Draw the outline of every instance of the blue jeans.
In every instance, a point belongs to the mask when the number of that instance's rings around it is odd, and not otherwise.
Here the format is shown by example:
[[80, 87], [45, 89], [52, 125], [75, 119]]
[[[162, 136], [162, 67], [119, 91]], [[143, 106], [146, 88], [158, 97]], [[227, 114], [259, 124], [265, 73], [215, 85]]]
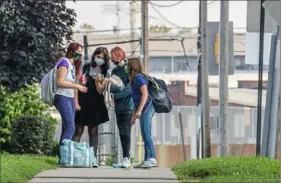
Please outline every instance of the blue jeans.
[[62, 122], [62, 129], [59, 143], [60, 143], [61, 146], [64, 139], [72, 139], [72, 137], [75, 131], [75, 120], [74, 122], [75, 116], [75, 105], [74, 98], [67, 97], [60, 95], [55, 95], [54, 102], [54, 104], [56, 108], [59, 112], [61, 116]]
[[151, 158], [156, 158], [156, 155], [154, 146], [152, 138], [151, 130], [152, 118], [155, 112], [155, 109], [152, 103], [152, 101], [147, 107], [145, 111], [141, 114], [140, 121], [140, 125], [142, 137], [144, 142], [145, 154], [144, 160], [147, 160]]

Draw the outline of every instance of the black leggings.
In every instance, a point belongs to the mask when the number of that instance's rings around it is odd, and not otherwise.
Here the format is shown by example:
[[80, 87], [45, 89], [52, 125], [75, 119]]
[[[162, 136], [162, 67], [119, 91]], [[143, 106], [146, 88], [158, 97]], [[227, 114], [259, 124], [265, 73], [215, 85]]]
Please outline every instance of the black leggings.
[[131, 136], [131, 124], [132, 114], [130, 113], [128, 114], [116, 114], [117, 122], [117, 127], [118, 125], [120, 139], [123, 153], [123, 158], [128, 157], [126, 158], [130, 158], [130, 154]]
[[[95, 154], [95, 156], [97, 156], [98, 140], [98, 126], [93, 126], [95, 127], [89, 126], [88, 127], [88, 131], [90, 143], [90, 146], [94, 148], [93, 149]], [[73, 141], [80, 142], [82, 136], [84, 131], [84, 125], [75, 124], [75, 132], [72, 138]]]

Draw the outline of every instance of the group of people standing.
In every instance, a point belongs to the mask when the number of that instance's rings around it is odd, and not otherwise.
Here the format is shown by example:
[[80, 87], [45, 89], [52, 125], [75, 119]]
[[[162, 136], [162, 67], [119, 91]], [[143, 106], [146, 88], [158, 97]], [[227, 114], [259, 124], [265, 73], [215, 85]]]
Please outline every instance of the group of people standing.
[[[137, 118], [140, 122], [141, 133], [144, 143], [145, 154], [144, 159], [139, 166], [144, 168], [157, 166], [156, 155], [151, 133], [151, 123], [155, 110], [152, 101], [149, 96], [147, 75], [144, 73], [142, 64], [139, 58], [132, 58], [126, 59], [126, 53], [121, 47], [116, 46], [109, 52], [107, 48], [103, 47], [98, 47], [94, 52], [90, 63], [82, 64], [82, 58], [83, 48], [81, 44], [77, 43], [71, 43], [68, 47], [65, 57], [60, 59], [56, 65], [56, 80], [57, 90], [55, 96], [54, 103], [61, 116], [62, 122], [62, 130], [60, 140], [60, 145], [64, 139], [70, 139], [79, 142], [84, 131], [84, 127], [88, 125], [89, 143], [94, 149], [95, 155], [97, 154], [98, 144], [98, 126], [103, 123], [109, 121], [108, 112], [104, 100], [103, 92], [107, 83], [109, 78], [114, 75], [118, 76], [122, 80], [124, 87], [120, 87], [111, 83], [110, 91], [114, 97], [115, 110], [120, 139], [123, 153], [123, 160], [121, 164], [122, 169], [130, 167], [131, 126], [135, 124]], [[110, 65], [110, 61], [117, 66], [109, 74]]]

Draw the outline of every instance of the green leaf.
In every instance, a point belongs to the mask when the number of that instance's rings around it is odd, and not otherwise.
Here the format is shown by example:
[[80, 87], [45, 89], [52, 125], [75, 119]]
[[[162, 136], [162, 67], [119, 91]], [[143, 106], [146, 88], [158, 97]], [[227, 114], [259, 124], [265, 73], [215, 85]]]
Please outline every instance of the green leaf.
[[58, 0], [35, 0], [37, 1], [19, 0], [14, 1], [6, 0], [1, 0], [0, 17], [0, 38], [1, 42], [0, 47], [0, 81], [1, 85], [7, 86], [10, 91], [16, 91], [22, 88], [26, 87], [26, 83], [30, 84], [35, 80], [40, 80], [54, 65], [59, 57], [58, 50], [62, 50], [63, 38], [71, 39], [72, 34], [72, 30], [75, 25], [76, 14], [74, 10], [66, 7], [65, 0], [56, 1]]

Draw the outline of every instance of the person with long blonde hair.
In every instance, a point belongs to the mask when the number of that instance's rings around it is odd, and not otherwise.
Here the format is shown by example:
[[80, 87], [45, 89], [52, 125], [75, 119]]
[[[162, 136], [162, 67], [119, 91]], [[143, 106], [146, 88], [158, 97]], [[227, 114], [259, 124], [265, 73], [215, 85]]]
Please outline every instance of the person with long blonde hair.
[[134, 104], [134, 109], [132, 122], [133, 126], [138, 118], [140, 122], [141, 133], [144, 143], [145, 150], [145, 154], [144, 161], [139, 165], [141, 168], [156, 167], [157, 165], [156, 154], [154, 144], [152, 138], [151, 130], [152, 118], [155, 112], [155, 109], [152, 100], [149, 96], [147, 74], [144, 73], [142, 64], [139, 58], [129, 58], [127, 66], [127, 73], [128, 73], [131, 85], [131, 91]]

